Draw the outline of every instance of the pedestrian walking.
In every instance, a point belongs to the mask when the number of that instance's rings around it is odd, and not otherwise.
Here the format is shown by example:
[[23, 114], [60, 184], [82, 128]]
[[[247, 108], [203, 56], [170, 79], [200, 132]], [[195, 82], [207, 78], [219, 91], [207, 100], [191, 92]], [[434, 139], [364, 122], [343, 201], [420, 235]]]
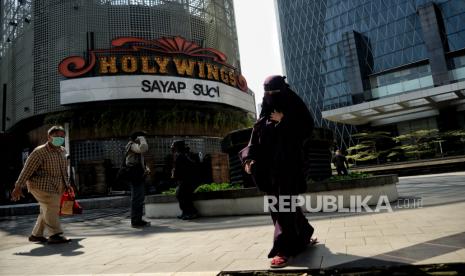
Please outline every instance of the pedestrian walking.
[[[12, 200], [16, 201], [25, 196], [22, 191], [27, 186], [28, 191], [32, 194], [39, 204], [40, 208], [40, 213], [28, 241], [35, 242], [47, 242], [51, 244], [62, 243], [66, 243], [71, 240], [64, 236], [59, 217], [61, 195], [66, 191], [70, 193], [74, 193], [73, 189], [70, 185], [67, 170], [67, 165], [66, 152], [63, 146], [65, 139], [65, 131], [63, 127], [59, 126], [53, 126], [47, 131], [48, 139], [46, 143], [35, 148], [27, 159], [23, 168], [16, 182], [11, 195]], [[45, 236], [45, 231], [47, 229], [49, 236], [48, 240]]]
[[184, 139], [173, 142], [171, 147], [173, 155], [172, 177], [176, 182], [177, 186], [176, 190], [176, 194], [182, 214], [178, 216], [179, 219], [188, 220], [197, 218], [199, 216], [198, 212], [193, 203], [193, 193], [197, 187], [196, 174], [201, 172], [196, 171], [195, 164], [197, 163], [190, 151], [188, 147], [186, 147]]
[[[246, 172], [252, 176], [257, 186], [269, 196], [280, 197], [294, 196], [306, 191], [303, 163], [304, 143], [308, 141], [313, 129], [313, 120], [304, 102], [290, 89], [283, 76], [270, 76], [264, 82], [264, 94], [262, 108], [259, 118], [254, 126], [248, 146], [240, 152], [240, 156]], [[299, 254], [307, 245], [316, 243], [316, 239], [311, 238], [314, 231], [313, 227], [309, 224], [302, 211], [299, 207], [287, 211], [280, 211], [282, 206], [277, 206], [275, 210], [270, 210], [272, 220], [275, 226], [273, 246], [267, 257], [272, 258], [271, 264], [273, 268], [286, 266], [290, 257]], [[282, 200], [278, 200], [280, 205]]]
[[348, 175], [348, 171], [347, 169], [349, 166], [347, 159], [342, 153], [340, 150], [336, 150], [335, 156], [332, 159], [332, 163], [335, 165], [336, 169], [338, 175]]
[[148, 173], [151, 173], [145, 163], [144, 155], [142, 155], [148, 151], [148, 145], [145, 136], [145, 132], [137, 131], [130, 135], [130, 140], [126, 146], [125, 166], [128, 167], [127, 180], [130, 184], [131, 194], [131, 227], [144, 227], [151, 224], [143, 219], [143, 212], [145, 196], [145, 178]]

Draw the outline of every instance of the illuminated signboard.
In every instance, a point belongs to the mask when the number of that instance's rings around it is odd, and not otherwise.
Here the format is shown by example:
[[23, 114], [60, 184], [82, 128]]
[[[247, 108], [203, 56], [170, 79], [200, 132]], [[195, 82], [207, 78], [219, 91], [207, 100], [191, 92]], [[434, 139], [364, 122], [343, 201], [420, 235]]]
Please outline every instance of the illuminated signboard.
[[237, 69], [227, 63], [227, 58], [225, 54], [215, 49], [201, 47], [196, 44], [181, 37], [163, 38], [154, 41], [131, 37], [123, 37], [112, 40], [112, 49], [98, 50], [90, 50], [86, 59], [79, 56], [71, 56], [62, 60], [58, 67], [59, 72], [68, 79], [60, 82], [60, 104], [68, 104], [97, 101], [132, 99], [167, 99], [214, 102], [235, 106], [251, 112], [255, 112], [255, 103], [252, 95], [248, 93], [247, 82]]
[[120, 99], [140, 99], [145, 98], [186, 100], [216, 102], [236, 106], [255, 113], [253, 96], [247, 93], [247, 83], [244, 77], [238, 73], [237, 69], [226, 63], [227, 59], [225, 54], [215, 49], [202, 47], [181, 37], [163, 38], [153, 41], [130, 37], [123, 37], [112, 41], [113, 49], [103, 50], [89, 50], [87, 60], [79, 56], [73, 56], [63, 59], [59, 65], [59, 72], [68, 79], [60, 82], [61, 104]]
[[253, 96], [221, 83], [210, 81], [168, 76], [144, 75], [125, 75], [121, 76], [96, 77], [72, 79], [61, 82], [61, 104], [68, 104], [101, 101], [112, 100], [137, 99], [163, 99], [180, 100], [199, 101], [225, 104], [237, 107], [250, 112], [255, 113], [255, 105]]

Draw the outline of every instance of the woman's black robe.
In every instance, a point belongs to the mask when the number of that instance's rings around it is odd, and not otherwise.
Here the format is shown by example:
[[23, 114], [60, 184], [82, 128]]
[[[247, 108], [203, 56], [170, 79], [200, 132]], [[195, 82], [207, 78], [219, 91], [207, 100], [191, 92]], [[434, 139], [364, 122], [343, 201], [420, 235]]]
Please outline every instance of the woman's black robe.
[[[303, 101], [289, 88], [283, 88], [280, 92], [265, 95], [263, 99], [262, 111], [259, 118], [254, 126], [249, 144], [240, 154], [241, 161], [252, 160], [256, 162], [252, 167], [252, 176], [258, 188], [268, 195], [278, 196], [296, 195], [306, 191], [306, 183], [304, 175], [304, 146], [309, 146], [307, 142], [311, 135], [313, 128], [313, 119]], [[300, 208], [297, 208], [296, 212], [278, 212], [270, 211], [275, 227], [274, 245], [269, 255], [270, 259], [278, 254], [286, 256], [294, 255], [303, 250], [310, 240], [313, 233], [313, 229], [304, 216]], [[275, 110], [284, 114], [281, 122], [277, 123], [270, 120], [270, 115]]]

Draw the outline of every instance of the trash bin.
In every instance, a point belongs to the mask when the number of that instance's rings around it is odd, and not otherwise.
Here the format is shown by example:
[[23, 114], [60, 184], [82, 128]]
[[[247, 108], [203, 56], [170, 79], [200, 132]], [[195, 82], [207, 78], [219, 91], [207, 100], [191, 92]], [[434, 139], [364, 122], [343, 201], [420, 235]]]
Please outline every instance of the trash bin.
[[229, 183], [230, 179], [229, 174], [229, 163], [228, 154], [224, 153], [212, 153], [211, 156], [212, 181], [215, 183]]

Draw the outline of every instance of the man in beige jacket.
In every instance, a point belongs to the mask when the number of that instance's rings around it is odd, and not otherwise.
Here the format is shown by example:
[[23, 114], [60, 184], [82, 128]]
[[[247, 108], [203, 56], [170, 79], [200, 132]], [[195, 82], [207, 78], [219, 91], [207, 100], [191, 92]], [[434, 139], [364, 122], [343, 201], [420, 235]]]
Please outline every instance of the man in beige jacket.
[[[38, 202], [40, 206], [40, 213], [31, 235], [28, 240], [32, 242], [65, 243], [71, 241], [63, 236], [63, 231], [61, 227], [59, 218], [60, 202], [61, 195], [64, 191], [73, 192], [73, 190], [69, 184], [69, 180], [67, 172], [67, 166], [66, 153], [63, 146], [64, 142], [65, 132], [64, 128], [60, 126], [54, 126], [48, 130], [48, 142], [39, 146], [29, 155], [16, 183], [11, 195], [13, 201], [17, 201], [24, 196], [22, 190], [27, 186], [28, 190]], [[45, 228], [48, 232], [49, 238], [45, 238], [44, 233]]]

